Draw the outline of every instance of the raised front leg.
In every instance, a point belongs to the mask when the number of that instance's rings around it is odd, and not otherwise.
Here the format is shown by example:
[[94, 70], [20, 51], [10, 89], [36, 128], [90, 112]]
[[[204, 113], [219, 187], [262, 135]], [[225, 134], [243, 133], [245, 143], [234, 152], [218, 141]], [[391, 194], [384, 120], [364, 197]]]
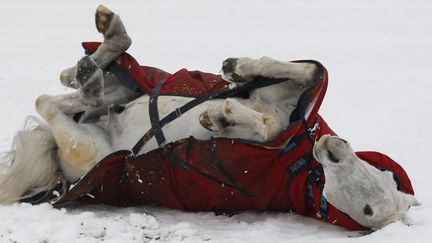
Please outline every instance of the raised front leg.
[[96, 20], [96, 26], [99, 32], [103, 34], [104, 40], [102, 44], [91, 56], [95, 61], [99, 68], [104, 69], [121, 54], [127, 50], [132, 43], [131, 39], [127, 33], [123, 24], [119, 16], [115, 14], [110, 10], [102, 5], [100, 5], [97, 9], [95, 16]]
[[315, 75], [316, 65], [312, 63], [283, 62], [272, 59], [268, 57], [263, 57], [259, 59], [253, 59], [245, 57], [240, 58], [229, 58], [224, 61], [222, 67], [222, 74], [226, 80], [234, 82], [248, 82], [259, 76], [271, 78], [284, 78], [298, 81], [299, 83], [311, 81]]
[[[112, 62], [116, 60], [119, 56], [121, 54], [127, 50], [131, 44], [131, 39], [128, 35], [122, 22], [119, 16], [114, 13], [104, 6], [100, 5], [97, 9], [95, 14], [96, 22], [96, 26], [98, 30], [103, 36], [104, 40], [102, 43], [94, 53], [90, 55], [91, 58], [98, 67], [103, 70]], [[78, 69], [76, 65], [63, 71], [60, 76], [61, 82], [64, 86], [77, 89], [81, 87], [80, 84], [76, 78]]]
[[96, 18], [96, 26], [98, 30], [104, 36], [104, 41], [92, 55], [83, 57], [74, 67], [64, 70], [60, 77], [62, 84], [68, 87], [78, 89], [81, 98], [80, 103], [87, 105], [85, 110], [77, 110], [82, 115], [78, 121], [83, 122], [96, 120], [101, 116], [107, 114], [110, 106], [117, 104], [124, 104], [140, 96], [141, 94], [130, 90], [120, 82], [115, 75], [103, 71], [108, 65], [117, 59], [121, 54], [127, 50], [131, 43], [131, 40], [127, 33], [119, 16], [115, 14], [104, 6], [100, 5], [97, 9], [95, 16]]
[[281, 124], [279, 118], [271, 114], [258, 112], [244, 105], [235, 99], [227, 98], [221, 106], [217, 106], [209, 109], [200, 115], [200, 121], [203, 126], [210, 130], [217, 131], [221, 137], [241, 138], [260, 142], [267, 141], [276, 136], [281, 131]]

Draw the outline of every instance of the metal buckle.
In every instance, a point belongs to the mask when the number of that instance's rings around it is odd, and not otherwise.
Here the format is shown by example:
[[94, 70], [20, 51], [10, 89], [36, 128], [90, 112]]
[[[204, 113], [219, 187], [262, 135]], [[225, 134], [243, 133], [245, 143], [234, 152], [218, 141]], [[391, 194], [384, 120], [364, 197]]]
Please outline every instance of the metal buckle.
[[175, 112], [177, 116], [178, 117], [182, 116], [181, 110], [178, 108], [176, 108]]
[[[165, 148], [166, 145], [166, 141], [163, 141], [163, 142], [159, 144], [159, 148]], [[168, 145], [167, 147], [169, 147]]]

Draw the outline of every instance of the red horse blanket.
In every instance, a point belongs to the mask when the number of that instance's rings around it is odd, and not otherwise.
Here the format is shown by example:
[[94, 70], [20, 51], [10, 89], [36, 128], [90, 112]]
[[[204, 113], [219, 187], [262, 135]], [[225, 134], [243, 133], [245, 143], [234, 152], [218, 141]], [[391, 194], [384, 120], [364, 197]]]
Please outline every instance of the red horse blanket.
[[[264, 143], [259, 143], [237, 139], [217, 138], [206, 141], [197, 140], [192, 137], [180, 140], [137, 157], [131, 156], [131, 151], [119, 151], [110, 155], [104, 159], [83, 178], [74, 185], [56, 205], [62, 205], [75, 199], [79, 199], [94, 203], [101, 203], [120, 206], [150, 204], [182, 210], [230, 212], [249, 209], [287, 211], [292, 211], [326, 221], [353, 230], [365, 229], [350, 217], [328, 203], [322, 195], [322, 191], [325, 180], [321, 165], [312, 157], [312, 149], [315, 141], [325, 134], [336, 135], [318, 113], [326, 91], [328, 79], [327, 71], [320, 63], [315, 62], [320, 68], [321, 72], [312, 88], [304, 92], [299, 101], [296, 109], [291, 117], [291, 124], [274, 140]], [[133, 57], [126, 53], [121, 56], [121, 70], [132, 80], [138, 84], [137, 88], [150, 93], [161, 79], [167, 79], [161, 90], [161, 94], [189, 96], [201, 96], [212, 92], [228, 90], [227, 82], [218, 75], [183, 69], [174, 74], [170, 74], [155, 68], [140, 66]], [[401, 191], [413, 194], [411, 183], [405, 171], [394, 161], [385, 155], [375, 152], [357, 152], [358, 157], [381, 169], [393, 171]], [[90, 53], [96, 50], [99, 43], [84, 43], [84, 48]], [[164, 153], [164, 149], [172, 150], [178, 159], [174, 160]]]

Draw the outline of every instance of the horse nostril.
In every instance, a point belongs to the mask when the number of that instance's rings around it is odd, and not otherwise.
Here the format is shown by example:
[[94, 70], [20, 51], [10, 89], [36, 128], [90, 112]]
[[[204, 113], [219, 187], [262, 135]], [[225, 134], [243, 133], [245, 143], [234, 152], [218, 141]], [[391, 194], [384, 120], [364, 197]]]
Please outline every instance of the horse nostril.
[[331, 162], [335, 163], [339, 163], [341, 161], [329, 150], [327, 150], [328, 157]]
[[363, 209], [363, 213], [367, 216], [371, 216], [373, 215], [373, 211], [371, 207], [367, 204], [366, 205]]

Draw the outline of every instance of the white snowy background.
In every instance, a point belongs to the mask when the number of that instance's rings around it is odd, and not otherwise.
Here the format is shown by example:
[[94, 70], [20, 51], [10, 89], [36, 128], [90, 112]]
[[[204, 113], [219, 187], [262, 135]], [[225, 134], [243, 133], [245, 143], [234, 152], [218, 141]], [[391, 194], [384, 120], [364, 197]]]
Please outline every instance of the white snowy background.
[[402, 164], [410, 176], [418, 199], [423, 206], [411, 209], [407, 218], [411, 226], [396, 222], [370, 235], [358, 238], [348, 238], [355, 234], [334, 226], [294, 214], [283, 213], [245, 212], [232, 217], [216, 216], [212, 213], [189, 213], [152, 207], [118, 208], [77, 204], [59, 211], [46, 204], [35, 206], [20, 204], [0, 207], [0, 242], [147, 242], [158, 241], [179, 242], [318, 242], [429, 242], [432, 228], [432, 163], [431, 159], [432, 103], [432, 1], [372, 0], [297, 0], [261, 0], [165, 0], [161, 1], [139, 0], [130, 1], [56, 0], [0, 0], [0, 151], [9, 150], [15, 131], [21, 129], [26, 116], [36, 114], [32, 104], [39, 94], [59, 94], [72, 91], [61, 86], [58, 79], [60, 71], [74, 64], [84, 54], [79, 43], [86, 40], [102, 40], [94, 26], [94, 10], [102, 2], [121, 16], [133, 41], [130, 51], [142, 64], [155, 66], [173, 72], [183, 67], [218, 73], [223, 60], [228, 57], [248, 56], [257, 58], [264, 55], [283, 60], [308, 59], [320, 60], [328, 69], [330, 74], [329, 88], [320, 113], [337, 133], [351, 142], [355, 150], [376, 150], [386, 153]]

